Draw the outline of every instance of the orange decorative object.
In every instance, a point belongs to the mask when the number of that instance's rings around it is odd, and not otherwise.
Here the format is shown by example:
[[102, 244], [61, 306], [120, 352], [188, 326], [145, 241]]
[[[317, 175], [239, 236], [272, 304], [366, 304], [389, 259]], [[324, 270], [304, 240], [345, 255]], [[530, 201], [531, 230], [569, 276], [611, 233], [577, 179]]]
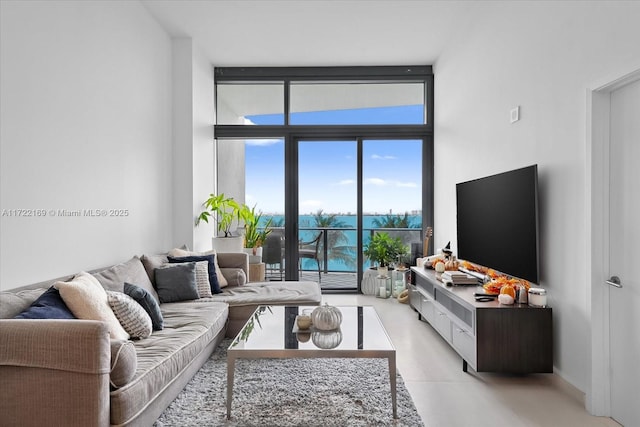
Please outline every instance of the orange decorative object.
[[516, 293], [515, 288], [512, 286], [507, 284], [507, 285], [502, 286], [500, 290], [500, 294], [505, 294], [509, 295], [514, 299], [515, 299]]
[[486, 293], [490, 294], [494, 294], [496, 295], [500, 293], [500, 288], [497, 284], [493, 282], [490, 282], [483, 285], [483, 287]]

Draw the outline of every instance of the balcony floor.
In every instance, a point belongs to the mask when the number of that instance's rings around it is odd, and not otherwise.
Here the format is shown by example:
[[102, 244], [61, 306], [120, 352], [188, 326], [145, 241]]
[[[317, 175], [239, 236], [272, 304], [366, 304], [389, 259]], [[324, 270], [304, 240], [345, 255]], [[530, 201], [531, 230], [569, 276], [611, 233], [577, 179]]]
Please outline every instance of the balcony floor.
[[[329, 290], [338, 290], [342, 291], [349, 290], [356, 292], [357, 288], [357, 274], [353, 272], [329, 272], [327, 273], [321, 273], [321, 280], [320, 282], [322, 291]], [[318, 281], [318, 275], [317, 271], [300, 271], [300, 280], [305, 281]], [[279, 280], [279, 273], [276, 271], [274, 272], [267, 270], [267, 280]]]

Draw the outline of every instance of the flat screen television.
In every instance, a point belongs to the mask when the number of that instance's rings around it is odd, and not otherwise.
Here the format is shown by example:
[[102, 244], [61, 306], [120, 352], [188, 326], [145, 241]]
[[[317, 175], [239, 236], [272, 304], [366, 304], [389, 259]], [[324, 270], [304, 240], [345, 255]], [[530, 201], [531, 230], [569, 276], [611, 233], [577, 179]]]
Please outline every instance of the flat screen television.
[[537, 164], [530, 166], [456, 184], [457, 218], [457, 244], [458, 258], [498, 271], [505, 274], [539, 284], [538, 203]]

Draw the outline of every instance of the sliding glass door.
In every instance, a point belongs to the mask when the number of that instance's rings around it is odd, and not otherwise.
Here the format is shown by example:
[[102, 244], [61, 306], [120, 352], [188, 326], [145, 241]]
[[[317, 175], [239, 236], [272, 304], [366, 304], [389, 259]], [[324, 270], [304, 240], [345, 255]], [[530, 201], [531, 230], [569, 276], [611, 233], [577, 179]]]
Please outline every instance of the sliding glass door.
[[374, 264], [362, 254], [362, 249], [375, 233], [387, 233], [393, 238], [399, 238], [406, 247], [406, 257], [394, 259], [394, 263], [408, 262], [412, 246], [421, 242], [422, 218], [422, 140], [379, 140], [359, 138], [349, 139], [314, 140], [301, 138], [293, 141], [297, 152], [296, 169], [287, 171], [295, 175], [297, 183], [297, 212], [289, 223], [295, 229], [298, 253], [295, 264], [299, 279], [319, 281], [324, 290], [358, 290], [364, 273]]
[[[407, 253], [393, 260], [393, 264], [411, 263], [411, 253], [416, 251], [416, 245], [421, 245], [423, 216], [422, 207], [423, 182], [422, 173], [422, 151], [423, 141], [410, 139], [404, 140], [374, 140], [368, 139], [363, 141], [362, 157], [363, 161], [362, 229], [361, 238], [365, 246], [376, 233], [386, 233], [393, 239], [400, 238]], [[377, 266], [372, 260], [364, 259], [364, 270]]]
[[320, 141], [298, 140], [298, 214], [297, 225], [299, 245], [298, 256], [299, 278], [306, 280], [319, 280], [323, 289], [357, 289], [357, 221], [358, 205], [357, 140], [324, 140]]

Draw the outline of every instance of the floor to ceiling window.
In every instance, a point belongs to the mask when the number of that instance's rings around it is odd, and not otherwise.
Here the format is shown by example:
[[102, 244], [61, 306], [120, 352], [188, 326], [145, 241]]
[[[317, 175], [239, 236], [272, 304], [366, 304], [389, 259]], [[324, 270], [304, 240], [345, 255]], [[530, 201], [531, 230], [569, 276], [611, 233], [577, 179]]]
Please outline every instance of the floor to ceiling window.
[[324, 290], [358, 290], [363, 274], [371, 264], [361, 251], [374, 233], [387, 233], [401, 238], [409, 251], [421, 254], [422, 230], [433, 223], [433, 75], [429, 66], [413, 67], [232, 68], [216, 68], [217, 190], [244, 202], [262, 212], [264, 225], [270, 220], [271, 238], [264, 248], [268, 279], [319, 280]]

